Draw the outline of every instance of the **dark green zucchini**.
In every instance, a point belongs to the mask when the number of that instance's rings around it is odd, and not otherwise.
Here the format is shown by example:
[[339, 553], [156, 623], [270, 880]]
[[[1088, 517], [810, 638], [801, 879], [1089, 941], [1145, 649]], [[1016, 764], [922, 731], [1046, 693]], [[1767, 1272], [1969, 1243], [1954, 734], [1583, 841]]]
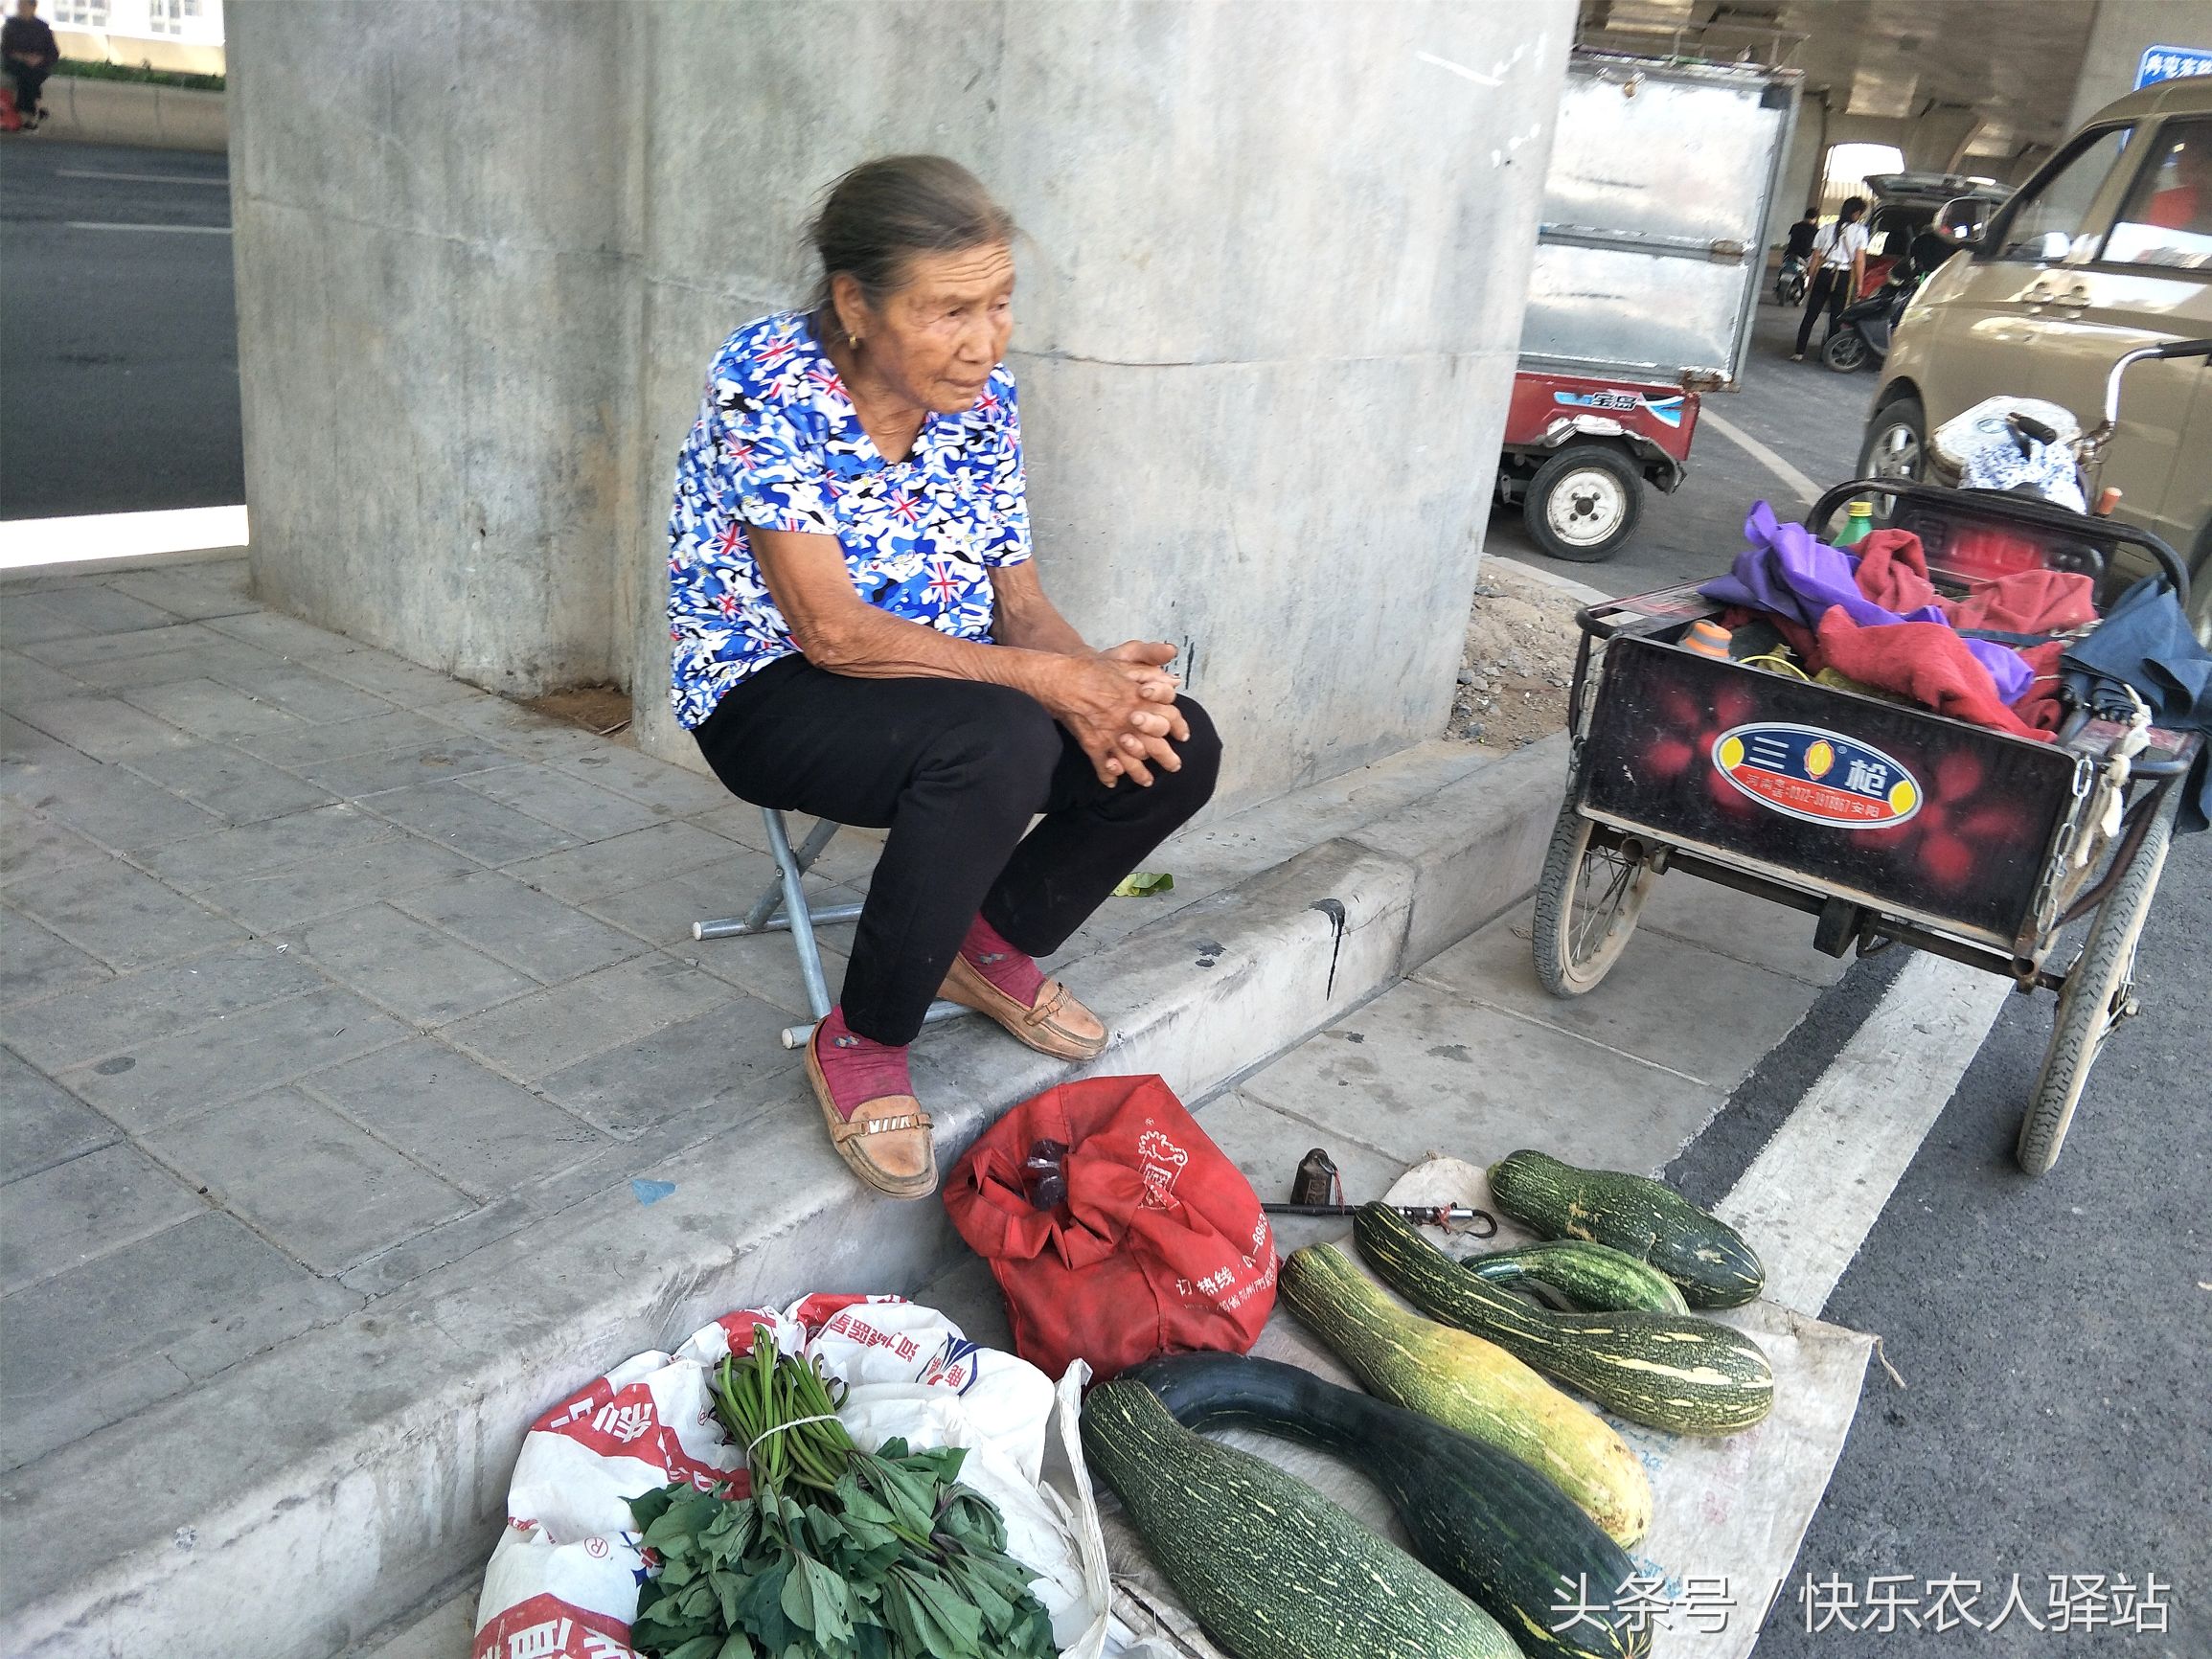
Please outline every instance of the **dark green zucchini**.
[[1623, 1172], [1581, 1169], [1525, 1148], [1512, 1153], [1490, 1168], [1489, 1182], [1496, 1207], [1512, 1219], [1548, 1239], [1591, 1239], [1651, 1263], [1676, 1282], [1693, 1308], [1734, 1307], [1755, 1300], [1764, 1287], [1764, 1271], [1754, 1252], [1735, 1230], [1695, 1206], [1661, 1181]]
[[1430, 1317], [1486, 1338], [1543, 1374], [1564, 1382], [1630, 1420], [1679, 1433], [1722, 1436], [1763, 1421], [1771, 1409], [1773, 1382], [1769, 1362], [1754, 1341], [1735, 1329], [1694, 1316], [1631, 1311], [1576, 1314], [1551, 1312], [1480, 1282], [1434, 1247], [1402, 1214], [1370, 1203], [1356, 1217], [1355, 1234], [1361, 1256], [1384, 1282]]
[[1589, 1586], [1585, 1602], [1610, 1595], [1635, 1572], [1630, 1557], [1561, 1489], [1511, 1455], [1421, 1415], [1332, 1383], [1298, 1367], [1244, 1356], [1191, 1352], [1155, 1359], [1123, 1375], [1151, 1388], [1185, 1427], [1249, 1426], [1296, 1439], [1337, 1455], [1368, 1476], [1391, 1502], [1420, 1559], [1494, 1617], [1530, 1659], [1640, 1659], [1652, 1650], [1649, 1625], [1622, 1610], [1602, 1627], [1587, 1619], [1556, 1632], [1562, 1587]]
[[1211, 1441], [1178, 1424], [1151, 1388], [1118, 1378], [1094, 1388], [1085, 1401], [1080, 1429], [1087, 1462], [1120, 1498], [1132, 1525], [1182, 1601], [1216, 1643], [1240, 1659], [1521, 1659], [1516, 1646], [1493, 1618], [1422, 1564], [1307, 1485], [1250, 1453]]
[[1461, 1265], [1483, 1283], [1517, 1290], [1528, 1290], [1561, 1310], [1601, 1312], [1632, 1309], [1655, 1312], [1687, 1313], [1687, 1303], [1675, 1282], [1653, 1266], [1607, 1245], [1581, 1239], [1556, 1239], [1469, 1258]]

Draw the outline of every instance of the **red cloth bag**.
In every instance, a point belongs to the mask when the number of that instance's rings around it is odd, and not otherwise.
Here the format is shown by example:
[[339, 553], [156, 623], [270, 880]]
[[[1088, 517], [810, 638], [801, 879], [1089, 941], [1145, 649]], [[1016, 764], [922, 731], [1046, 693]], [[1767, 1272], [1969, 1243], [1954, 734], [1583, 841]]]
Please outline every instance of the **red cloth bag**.
[[[1157, 1353], [1197, 1351], [1248, 1352], [1273, 1306], [1278, 1264], [1272, 1234], [1254, 1192], [1236, 1166], [1210, 1141], [1161, 1078], [1100, 1077], [1058, 1086], [1012, 1109], [978, 1140], [944, 1185], [944, 1203], [963, 1239], [988, 1261], [1005, 1298], [1016, 1352], [1056, 1378], [1079, 1356], [1101, 1381]], [[1052, 1212], [1034, 1209], [1024, 1189], [1023, 1164], [1040, 1139], [1065, 1144], [1066, 1200]]]

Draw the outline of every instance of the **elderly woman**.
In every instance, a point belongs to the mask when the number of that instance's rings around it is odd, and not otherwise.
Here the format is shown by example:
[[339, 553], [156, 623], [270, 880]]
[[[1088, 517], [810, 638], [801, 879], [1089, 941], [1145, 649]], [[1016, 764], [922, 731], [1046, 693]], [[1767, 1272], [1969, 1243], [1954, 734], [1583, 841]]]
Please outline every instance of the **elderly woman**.
[[1096, 650], [1053, 607], [1032, 559], [1015, 383], [1003, 361], [1012, 328], [1012, 220], [967, 170], [940, 157], [901, 155], [862, 165], [836, 183], [811, 231], [823, 276], [811, 308], [772, 314], [737, 330], [711, 364], [701, 411], [680, 452], [670, 530], [673, 708], [721, 782], [747, 802], [889, 830], [858, 922], [841, 999], [810, 1039], [806, 1067], [836, 1149], [862, 1180], [894, 1197], [926, 1196], [938, 1184], [929, 1118], [914, 1096], [906, 1057], [939, 993], [986, 1012], [1031, 1049], [1074, 1061], [1097, 1056], [1108, 1038], [1101, 1020], [1038, 966], [1158, 844], [1210, 798], [1220, 750], [1210, 721], [1166, 670], [1174, 648], [1142, 640]]

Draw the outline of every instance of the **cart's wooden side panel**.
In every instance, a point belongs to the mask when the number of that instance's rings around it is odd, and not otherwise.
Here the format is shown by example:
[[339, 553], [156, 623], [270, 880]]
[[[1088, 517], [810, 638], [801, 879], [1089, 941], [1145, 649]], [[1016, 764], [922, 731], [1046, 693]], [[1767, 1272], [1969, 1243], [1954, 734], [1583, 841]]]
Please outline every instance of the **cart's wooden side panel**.
[[2037, 891], [2058, 830], [2074, 804], [2076, 757], [2061, 750], [1857, 694], [1702, 657], [1647, 639], [1623, 637], [1608, 646], [1581, 770], [1580, 798], [1591, 810], [1801, 875], [1809, 886], [1873, 896], [1883, 905], [2006, 943], [2033, 930]]

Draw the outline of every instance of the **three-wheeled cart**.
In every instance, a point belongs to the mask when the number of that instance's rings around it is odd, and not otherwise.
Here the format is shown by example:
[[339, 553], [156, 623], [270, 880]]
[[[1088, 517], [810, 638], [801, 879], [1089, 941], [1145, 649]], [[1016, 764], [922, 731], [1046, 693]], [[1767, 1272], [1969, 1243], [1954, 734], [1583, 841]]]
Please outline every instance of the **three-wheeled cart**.
[[[2021, 1169], [2040, 1175], [2054, 1164], [2100, 1047], [2135, 1007], [2133, 960], [2201, 735], [2074, 714], [2054, 741], [2031, 740], [1894, 701], [1698, 653], [1678, 643], [1690, 625], [1721, 609], [1690, 585], [1592, 606], [1579, 614], [1583, 633], [1569, 706], [1572, 757], [1567, 788], [1539, 888], [1534, 934], [1536, 967], [1547, 990], [1568, 997], [1593, 989], [1619, 959], [1653, 882], [1664, 873], [1689, 874], [1814, 916], [1814, 943], [1836, 957], [1902, 942], [2059, 994], [2054, 1033], [2017, 1146]], [[2188, 574], [2171, 549], [2147, 533], [2022, 497], [1862, 479], [1827, 492], [1805, 521], [1823, 536], [1850, 498], [1878, 496], [1892, 526], [1918, 534], [1938, 587], [1960, 594], [1973, 582], [2032, 566], [2087, 572], [2097, 580], [2100, 612], [2149, 557], [2186, 602]], [[2063, 931], [2087, 919], [2087, 942], [2069, 967], [2050, 965]]]

